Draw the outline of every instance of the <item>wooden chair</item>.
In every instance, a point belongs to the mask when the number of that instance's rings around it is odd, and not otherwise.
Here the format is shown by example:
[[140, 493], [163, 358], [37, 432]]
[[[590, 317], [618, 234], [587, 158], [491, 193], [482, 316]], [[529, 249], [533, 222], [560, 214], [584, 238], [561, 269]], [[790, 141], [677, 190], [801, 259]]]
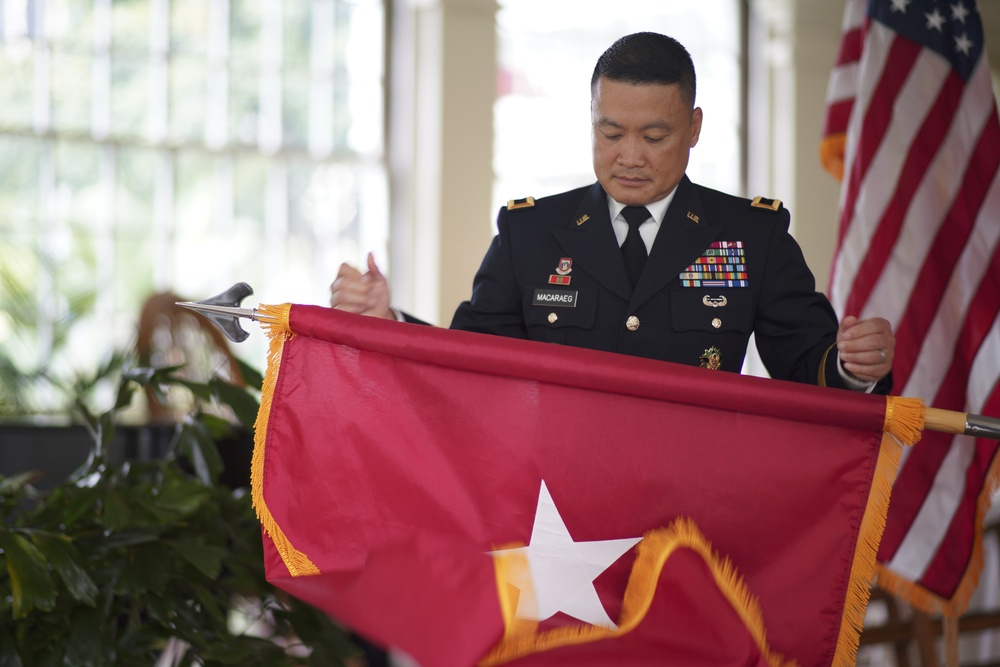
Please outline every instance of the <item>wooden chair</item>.
[[[183, 365], [177, 374], [194, 382], [205, 382], [216, 373], [240, 387], [244, 382], [237, 360], [230, 350], [228, 340], [211, 321], [196, 312], [176, 306], [176, 302], [185, 300], [169, 291], [152, 295], [145, 302], [140, 313], [136, 345], [140, 365], [157, 367]], [[188, 407], [180, 396], [168, 395], [168, 406], [162, 403], [152, 388], [146, 388], [150, 422], [174, 421], [177, 414], [185, 412]]]

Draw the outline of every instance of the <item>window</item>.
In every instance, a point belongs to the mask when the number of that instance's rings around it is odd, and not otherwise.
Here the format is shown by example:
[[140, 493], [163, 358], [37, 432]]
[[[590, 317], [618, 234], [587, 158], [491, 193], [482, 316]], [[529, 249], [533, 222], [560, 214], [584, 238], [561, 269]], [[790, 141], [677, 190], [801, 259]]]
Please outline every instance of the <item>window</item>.
[[[152, 293], [170, 290], [191, 301], [207, 298], [242, 280], [259, 290], [244, 306], [291, 301], [323, 303], [340, 260], [357, 260], [362, 250], [387, 244], [388, 196], [383, 143], [384, 5], [371, 0], [0, 0], [0, 253], [0, 355], [25, 372], [44, 367], [57, 378], [88, 372], [112, 351], [131, 344], [141, 303]], [[258, 368], [263, 366], [264, 336], [254, 335], [234, 351]]]

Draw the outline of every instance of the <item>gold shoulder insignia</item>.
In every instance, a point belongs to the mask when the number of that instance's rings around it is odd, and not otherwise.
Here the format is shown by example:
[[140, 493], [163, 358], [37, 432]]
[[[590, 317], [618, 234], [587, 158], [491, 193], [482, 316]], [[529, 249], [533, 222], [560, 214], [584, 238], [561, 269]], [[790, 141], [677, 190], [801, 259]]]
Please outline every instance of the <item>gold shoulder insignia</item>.
[[751, 205], [753, 207], [765, 209], [773, 211], [777, 211], [781, 208], [782, 204], [781, 200], [775, 199], [770, 199], [758, 196], [752, 200]]
[[533, 207], [535, 203], [534, 197], [529, 196], [523, 199], [513, 200], [513, 199], [508, 201], [507, 206], [508, 210], [515, 210], [521, 208]]

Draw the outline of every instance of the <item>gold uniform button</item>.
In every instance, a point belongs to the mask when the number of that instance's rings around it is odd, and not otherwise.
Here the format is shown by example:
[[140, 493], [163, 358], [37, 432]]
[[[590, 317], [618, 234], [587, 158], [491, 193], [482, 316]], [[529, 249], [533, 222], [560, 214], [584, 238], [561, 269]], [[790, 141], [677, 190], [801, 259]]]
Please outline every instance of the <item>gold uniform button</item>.
[[722, 322], [720, 318], [714, 318], [711, 323], [713, 327], [717, 329], [721, 328], [722, 324]]
[[547, 319], [550, 324], [554, 324], [558, 319], [558, 317], [556, 313], [553, 312], [549, 314]]
[[626, 322], [626, 328], [631, 331], [635, 331], [639, 328], [640, 324], [639, 318], [633, 315], [628, 318]]

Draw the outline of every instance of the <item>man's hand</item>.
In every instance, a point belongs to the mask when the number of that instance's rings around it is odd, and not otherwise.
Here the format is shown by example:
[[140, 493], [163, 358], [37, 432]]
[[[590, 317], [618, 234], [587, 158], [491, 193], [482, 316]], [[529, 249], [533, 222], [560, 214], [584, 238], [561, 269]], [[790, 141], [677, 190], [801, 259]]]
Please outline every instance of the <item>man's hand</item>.
[[390, 307], [390, 293], [387, 281], [377, 266], [370, 252], [367, 259], [368, 271], [363, 274], [355, 268], [345, 263], [341, 265], [335, 280], [330, 286], [330, 307], [364, 315], [394, 320], [396, 318]]
[[837, 336], [837, 348], [844, 369], [859, 380], [870, 382], [881, 380], [891, 371], [894, 354], [895, 340], [889, 321], [881, 318], [874, 318], [862, 321], [853, 316], [848, 316], [841, 321]]

